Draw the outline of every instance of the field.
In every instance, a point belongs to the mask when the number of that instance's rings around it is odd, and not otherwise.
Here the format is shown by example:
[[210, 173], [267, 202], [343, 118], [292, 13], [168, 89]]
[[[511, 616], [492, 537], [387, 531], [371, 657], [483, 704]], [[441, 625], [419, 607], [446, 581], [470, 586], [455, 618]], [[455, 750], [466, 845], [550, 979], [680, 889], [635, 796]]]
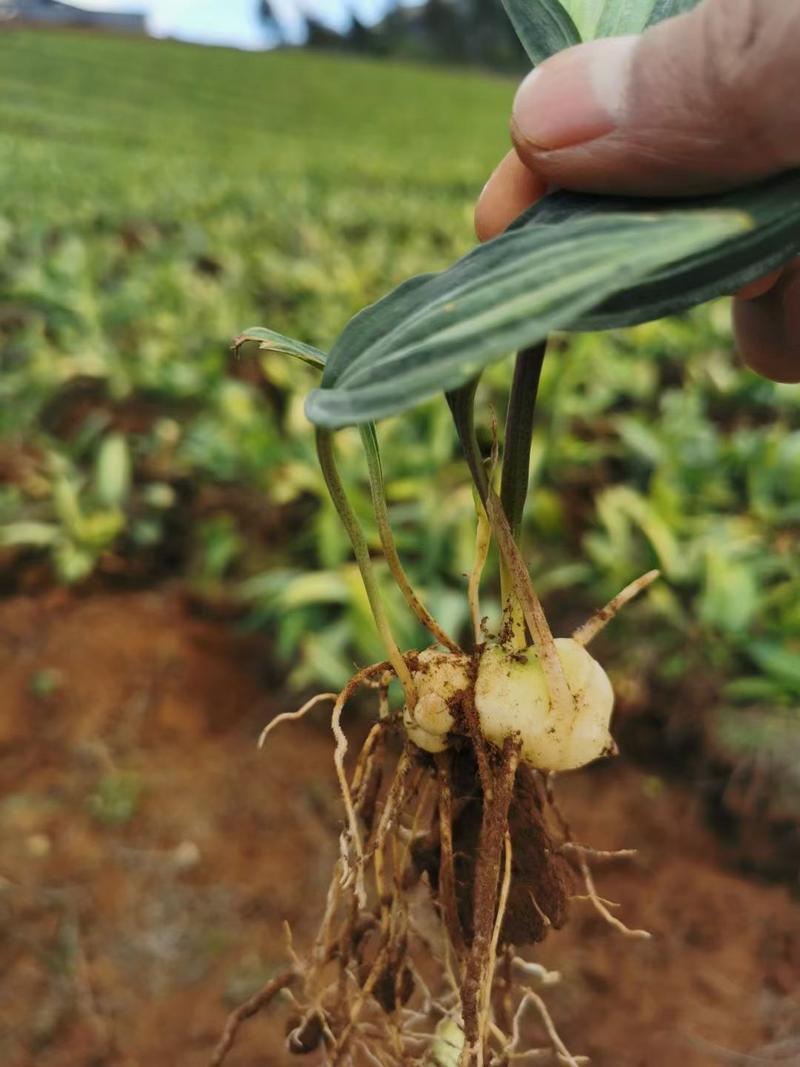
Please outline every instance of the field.
[[[267, 758], [253, 743], [270, 715], [294, 707], [314, 685], [339, 685], [357, 664], [380, 658], [348, 548], [323, 492], [301, 403], [311, 375], [250, 353], [233, 358], [229, 340], [246, 326], [264, 324], [327, 349], [351, 314], [409, 275], [445, 265], [472, 245], [471, 202], [507, 143], [506, 120], [514, 85], [502, 79], [297, 53], [259, 55], [85, 35], [2, 31], [0, 38], [0, 646], [4, 685], [0, 709], [0, 1059], [14, 1067], [207, 1062], [226, 1012], [282, 965], [284, 918], [300, 945], [311, 935], [331, 864], [339, 820], [329, 738], [322, 719], [276, 734]], [[541, 960], [565, 973], [552, 1009], [573, 1047], [603, 1067], [651, 1067], [796, 1060], [800, 1038], [800, 938], [795, 892], [800, 861], [800, 563], [800, 390], [764, 383], [737, 367], [724, 302], [681, 319], [608, 336], [560, 339], [544, 380], [526, 548], [554, 621], [564, 629], [645, 569], [659, 565], [665, 578], [602, 642], [619, 696], [617, 728], [624, 760], [564, 780], [564, 798], [579, 834], [602, 848], [639, 847], [638, 859], [600, 871], [600, 891], [621, 899], [627, 920], [657, 935], [645, 945], [620, 941], [585, 914], [545, 944]], [[391, 507], [408, 567], [449, 629], [466, 627], [465, 578], [473, 548], [472, 501], [443, 402], [384, 426]], [[286, 1064], [276, 1020], [253, 1021], [230, 1064]], [[344, 435], [345, 469], [363, 516], [369, 506], [355, 437]], [[509, 367], [498, 364], [483, 387], [501, 411]], [[402, 646], [421, 640], [397, 604], [395, 615]]]

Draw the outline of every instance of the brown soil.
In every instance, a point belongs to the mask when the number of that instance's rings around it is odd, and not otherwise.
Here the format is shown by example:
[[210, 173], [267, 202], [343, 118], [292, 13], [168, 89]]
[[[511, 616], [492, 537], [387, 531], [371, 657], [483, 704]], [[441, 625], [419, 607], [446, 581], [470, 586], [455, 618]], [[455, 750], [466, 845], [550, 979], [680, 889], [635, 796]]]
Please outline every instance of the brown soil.
[[[336, 849], [340, 812], [324, 708], [313, 719], [279, 728], [260, 754], [253, 743], [266, 718], [298, 701], [272, 688], [267, 649], [221, 625], [192, 615], [176, 593], [134, 593], [123, 596], [17, 598], [0, 605], [0, 878], [0, 1062], [9, 1067], [204, 1066], [229, 1010], [285, 966], [282, 922], [287, 919], [301, 948], [315, 930]], [[599, 848], [638, 847], [637, 859], [597, 863], [598, 891], [621, 902], [620, 917], [653, 933], [651, 942], [627, 940], [597, 919], [588, 903], [574, 902], [570, 922], [533, 951], [534, 957], [565, 976], [546, 998], [568, 1044], [599, 1067], [710, 1067], [714, 1064], [800, 1063], [800, 908], [785, 888], [760, 884], [726, 867], [726, 849], [703, 824], [702, 804], [691, 794], [620, 762], [562, 778], [558, 792], [577, 839]], [[284, 1011], [249, 1020], [228, 1060], [232, 1067], [275, 1067], [302, 1062], [283, 1052]]]

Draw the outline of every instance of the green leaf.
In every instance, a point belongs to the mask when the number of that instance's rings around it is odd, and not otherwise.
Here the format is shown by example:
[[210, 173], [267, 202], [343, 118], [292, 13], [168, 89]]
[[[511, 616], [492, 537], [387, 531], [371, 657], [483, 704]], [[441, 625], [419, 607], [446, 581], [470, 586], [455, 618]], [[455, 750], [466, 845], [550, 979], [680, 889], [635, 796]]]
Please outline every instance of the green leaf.
[[732, 702], [743, 704], [765, 703], [775, 705], [785, 703], [787, 696], [792, 697], [786, 692], [786, 688], [781, 682], [765, 677], [739, 677], [725, 684], [723, 691], [725, 697]]
[[563, 5], [575, 24], [583, 41], [594, 39], [595, 31], [606, 4], [606, 0], [564, 0]]
[[660, 568], [668, 579], [678, 580], [684, 576], [685, 566], [685, 557], [672, 529], [648, 498], [628, 486], [621, 485], [605, 490], [598, 502], [599, 513], [611, 536], [612, 544], [621, 546], [627, 539], [624, 523], [626, 518], [643, 532], [656, 556]]
[[348, 586], [340, 573], [333, 571], [321, 571], [299, 575], [287, 584], [280, 592], [280, 605], [282, 610], [292, 610], [312, 604], [337, 603], [347, 603], [349, 598]]
[[616, 292], [624, 291], [666, 264], [679, 262], [708, 246], [723, 244], [749, 228], [750, 220], [739, 212], [646, 211], [594, 212], [587, 208], [541, 224], [534, 219], [475, 249], [447, 271], [411, 280], [355, 317], [332, 347], [320, 386], [307, 397], [306, 412], [311, 421], [330, 428], [370, 421], [401, 411], [428, 397], [457, 388], [511, 350], [538, 343], [554, 329], [566, 327]]
[[78, 495], [78, 491], [73, 481], [65, 476], [57, 476], [53, 486], [53, 505], [57, 518], [64, 527], [72, 536], [79, 537], [84, 518]]
[[68, 540], [64, 540], [58, 543], [55, 547], [53, 559], [58, 579], [67, 584], [75, 583], [80, 581], [91, 573], [96, 560], [93, 553]]
[[669, 18], [688, 12], [698, 5], [701, 0], [655, 0], [652, 12], [648, 21], [647, 25], [652, 25]]
[[111, 508], [122, 507], [127, 500], [130, 493], [132, 474], [131, 456], [125, 436], [119, 433], [111, 433], [104, 439], [97, 453], [95, 469], [95, 489], [100, 502]]
[[572, 46], [581, 43], [582, 37], [569, 13], [558, 0], [502, 0], [504, 7], [518, 37], [534, 66], [542, 62], [554, 54]]
[[246, 330], [235, 339], [232, 346], [236, 354], [245, 343], [254, 342], [258, 343], [260, 350], [272, 351], [293, 356], [308, 365], [320, 370], [324, 368], [326, 361], [326, 354], [315, 347], [287, 337], [276, 332], [262, 327], [253, 327]]
[[761, 641], [749, 646], [748, 651], [755, 662], [766, 674], [791, 690], [796, 696], [800, 696], [800, 652], [788, 648], [773, 642]]
[[800, 250], [800, 171], [791, 171], [764, 182], [724, 194], [686, 199], [660, 199], [605, 197], [559, 192], [552, 194], [518, 218], [512, 225], [512, 229], [531, 226], [558, 225], [566, 219], [586, 214], [596, 216], [623, 211], [669, 214], [690, 208], [700, 211], [739, 210], [752, 217], [753, 226], [730, 239], [707, 244], [702, 251], [671, 263], [632, 285], [621, 285], [613, 293], [560, 327], [576, 330], [593, 330], [626, 327], [681, 312], [719, 296], [731, 293], [784, 263]]
[[54, 525], [42, 522], [21, 520], [0, 527], [0, 546], [5, 547], [26, 546], [39, 548], [50, 547], [59, 540], [59, 529]]
[[564, 5], [584, 41], [604, 37], [640, 33], [648, 26], [689, 10], [698, 4], [699, 0], [565, 0]]
[[705, 584], [699, 603], [699, 614], [702, 621], [724, 632], [735, 634], [745, 631], [759, 607], [759, 589], [753, 568], [744, 560], [732, 558], [720, 547], [713, 545], [706, 551]]
[[597, 23], [593, 36], [597, 38], [639, 33], [648, 25], [649, 19], [653, 12], [653, 0], [607, 0]]

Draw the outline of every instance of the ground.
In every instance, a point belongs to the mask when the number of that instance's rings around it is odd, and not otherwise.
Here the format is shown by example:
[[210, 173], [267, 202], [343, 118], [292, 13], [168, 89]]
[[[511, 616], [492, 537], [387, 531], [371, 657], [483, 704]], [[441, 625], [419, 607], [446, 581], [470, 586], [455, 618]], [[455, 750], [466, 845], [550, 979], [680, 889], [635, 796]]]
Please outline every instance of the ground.
[[[237, 634], [230, 622], [210, 618], [175, 590], [84, 596], [62, 593], [8, 600], [0, 606], [0, 789], [0, 966], [6, 977], [0, 1008], [0, 1060], [9, 1067], [206, 1064], [227, 1012], [285, 964], [284, 922], [290, 923], [297, 946], [308, 943], [325, 894], [340, 820], [330, 738], [322, 709], [317, 720], [284, 726], [260, 753], [254, 743], [264, 722], [297, 701], [280, 687], [265, 640]], [[586, 903], [575, 902], [572, 922], [536, 950], [536, 958], [563, 974], [562, 984], [547, 993], [551, 1009], [572, 1051], [589, 1054], [595, 1067], [682, 1067], [800, 1061], [800, 909], [787, 888], [744, 877], [732, 864], [736, 843], [715, 838], [694, 795], [622, 760], [560, 779], [559, 792], [578, 839], [602, 848], [636, 847], [638, 857], [598, 865], [598, 892], [619, 901], [626, 923], [652, 931], [650, 942], [627, 940], [597, 920]], [[283, 1014], [278, 1010], [247, 1023], [229, 1060], [232, 1067], [284, 1067]]]

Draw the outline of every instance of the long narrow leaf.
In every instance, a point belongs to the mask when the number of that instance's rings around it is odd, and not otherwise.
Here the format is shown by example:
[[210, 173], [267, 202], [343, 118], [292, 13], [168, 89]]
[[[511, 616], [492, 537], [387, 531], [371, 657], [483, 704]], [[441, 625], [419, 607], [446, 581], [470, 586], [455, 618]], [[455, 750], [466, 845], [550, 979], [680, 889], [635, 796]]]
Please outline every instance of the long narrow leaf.
[[356, 317], [341, 335], [330, 354], [320, 387], [307, 398], [306, 411], [310, 420], [327, 428], [365, 422], [395, 413], [440, 392], [455, 389], [508, 351], [539, 342], [552, 330], [576, 320], [616, 292], [623, 291], [665, 265], [686, 259], [704, 248], [725, 242], [750, 227], [750, 220], [740, 212], [671, 211], [585, 214], [539, 225], [524, 225], [472, 251], [446, 272], [406, 284]]
[[564, 0], [564, 6], [578, 30], [583, 40], [627, 34], [639, 33], [648, 26], [689, 10], [698, 4], [699, 0]]
[[407, 603], [422, 625], [426, 627], [439, 643], [455, 652], [460, 651], [459, 646], [439, 625], [437, 621], [425, 607], [406, 574], [399, 557], [389, 517], [377, 431], [373, 421], [360, 425], [360, 434], [367, 460], [373, 508], [386, 561], [391, 572]]
[[535, 67], [555, 53], [582, 42], [581, 35], [565, 7], [557, 0], [501, 0], [518, 37]]
[[233, 347], [236, 352], [245, 344], [249, 342], [257, 342], [261, 350], [273, 351], [292, 356], [313, 367], [320, 370], [324, 368], [327, 358], [324, 352], [310, 345], [295, 340], [265, 328], [259, 327], [253, 327], [246, 330], [234, 340]]
[[671, 17], [690, 11], [697, 6], [700, 0], [655, 0], [652, 13], [646, 25], [652, 25]]
[[562, 0], [562, 5], [567, 11], [577, 28], [582, 40], [587, 41], [594, 38], [596, 28], [603, 11], [604, 6], [607, 0]]
[[[624, 327], [678, 313], [714, 298], [733, 292], [785, 262], [800, 251], [800, 172], [791, 172], [761, 184], [726, 194], [692, 199], [691, 204], [702, 210], [741, 210], [753, 219], [753, 227], [718, 245], [711, 245], [615, 293], [561, 326], [576, 330], [592, 330]], [[622, 210], [670, 212], [688, 205], [690, 201], [605, 198], [560, 192], [548, 197], [513, 225], [559, 224], [564, 218]]]
[[653, 13], [654, 0], [606, 0], [594, 33], [596, 38], [637, 33], [641, 32], [647, 25]]

